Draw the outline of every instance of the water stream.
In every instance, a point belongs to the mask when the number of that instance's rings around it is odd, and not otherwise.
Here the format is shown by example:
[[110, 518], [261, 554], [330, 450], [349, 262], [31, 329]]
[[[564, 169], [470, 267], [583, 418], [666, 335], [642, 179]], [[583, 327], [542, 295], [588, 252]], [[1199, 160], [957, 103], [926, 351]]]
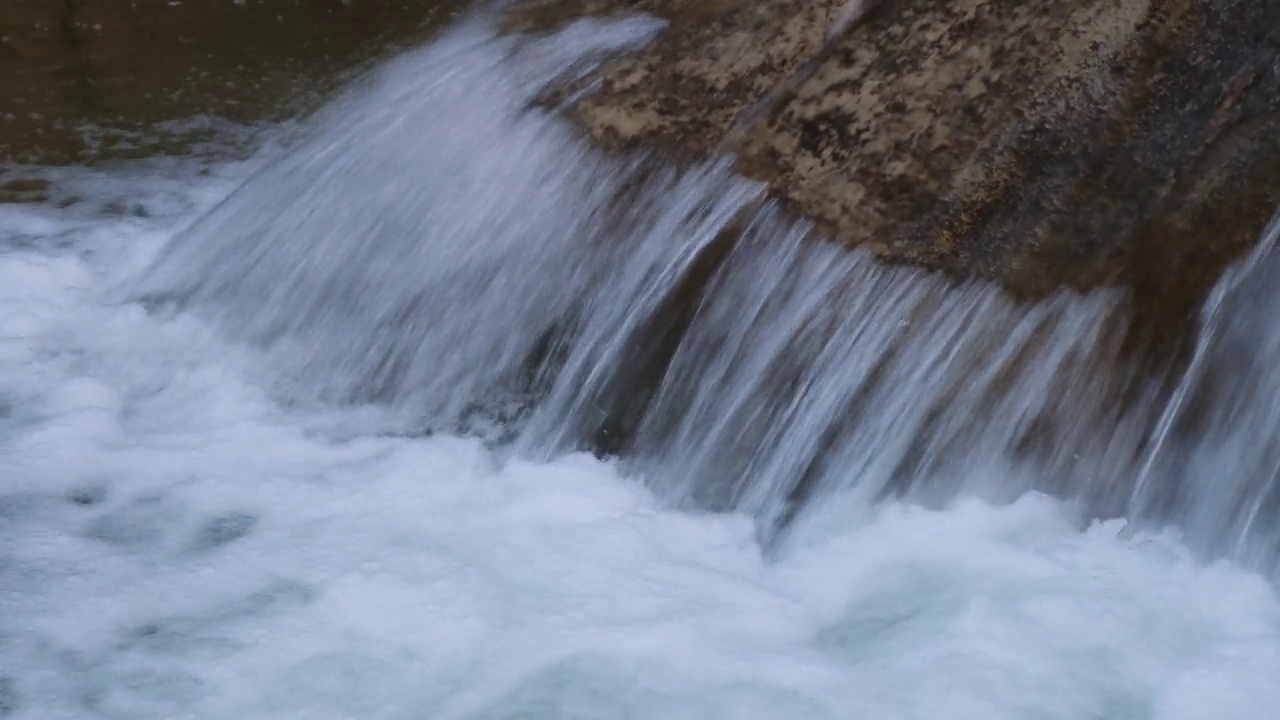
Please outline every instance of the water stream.
[[1280, 701], [1280, 602], [1274, 586], [1280, 560], [1280, 327], [1268, 311], [1280, 289], [1272, 228], [1205, 306], [1195, 357], [1171, 379], [1140, 373], [1121, 352], [1128, 311], [1121, 289], [1018, 304], [997, 288], [879, 264], [865, 253], [827, 245], [723, 161], [678, 171], [650, 157], [603, 157], [552, 112], [529, 106], [543, 88], [646, 39], [659, 25], [633, 18], [579, 23], [548, 39], [498, 37], [481, 18], [466, 21], [358, 83], [309, 123], [301, 141], [201, 173], [192, 161], [151, 161], [104, 171], [45, 170], [74, 202], [0, 209], [0, 718], [1269, 718]]

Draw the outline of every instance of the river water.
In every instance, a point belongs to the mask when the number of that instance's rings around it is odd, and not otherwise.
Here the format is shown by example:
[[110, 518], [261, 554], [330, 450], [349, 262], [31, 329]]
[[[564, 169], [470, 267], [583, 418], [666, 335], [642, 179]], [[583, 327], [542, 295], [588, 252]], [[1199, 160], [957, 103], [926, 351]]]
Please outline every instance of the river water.
[[237, 164], [157, 159], [104, 170], [40, 170], [62, 197], [0, 211], [0, 718], [1018, 718], [1273, 718], [1280, 703], [1280, 598], [1276, 594], [1280, 327], [1268, 311], [1280, 283], [1267, 236], [1206, 304], [1197, 353], [1169, 384], [1126, 375], [1116, 340], [1125, 321], [1123, 293], [1067, 294], [1027, 307], [984, 285], [961, 285], [822, 244], [721, 163], [675, 172], [644, 158], [602, 158], [550, 112], [526, 109], [541, 88], [645, 39], [658, 25], [636, 19], [579, 23], [540, 41], [496, 37], [482, 19], [466, 21], [358, 83], [292, 138]]

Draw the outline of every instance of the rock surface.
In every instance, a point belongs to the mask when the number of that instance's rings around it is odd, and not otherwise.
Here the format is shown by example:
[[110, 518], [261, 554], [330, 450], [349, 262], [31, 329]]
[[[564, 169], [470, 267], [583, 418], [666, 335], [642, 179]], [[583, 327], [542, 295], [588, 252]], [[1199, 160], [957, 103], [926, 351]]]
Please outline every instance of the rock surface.
[[79, 163], [187, 150], [213, 138], [228, 124], [278, 119], [295, 114], [317, 100], [343, 72], [396, 47], [419, 39], [457, 6], [448, 0], [1, 0], [0, 5], [0, 163]]
[[1132, 288], [1138, 335], [1178, 334], [1226, 265], [1256, 240], [1280, 198], [1280, 0], [884, 0], [846, 27], [849, 6], [827, 0], [742, 2], [702, 22], [675, 22], [646, 49], [609, 64], [594, 78], [600, 90], [575, 105], [570, 112], [592, 136], [609, 148], [657, 147], [682, 160], [733, 151], [745, 173], [768, 182], [777, 196], [840, 242], [869, 246], [885, 260], [922, 265], [962, 278], [992, 279], [1025, 298], [1039, 298], [1061, 287], [1126, 286]]

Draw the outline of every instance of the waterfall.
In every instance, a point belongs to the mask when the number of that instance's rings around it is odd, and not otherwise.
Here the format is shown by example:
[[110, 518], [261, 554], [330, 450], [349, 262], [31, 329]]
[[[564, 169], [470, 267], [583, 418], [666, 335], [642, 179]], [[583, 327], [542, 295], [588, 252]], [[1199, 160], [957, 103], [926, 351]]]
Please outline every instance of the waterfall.
[[660, 24], [640, 17], [581, 22], [546, 37], [503, 37], [482, 13], [376, 70], [249, 161], [157, 158], [120, 167], [23, 169], [49, 179], [50, 202], [0, 206], [0, 720], [225, 718], [767, 720], [873, 718], [1265, 720], [1280, 706], [1280, 482], [1280, 346], [1278, 221], [1207, 300], [1195, 336], [1170, 359], [1133, 351], [1138, 312], [1122, 287], [1021, 302], [995, 286], [882, 263], [865, 249], [834, 245], [719, 156], [703, 161], [606, 154], [585, 141], [543, 92], [648, 39]]
[[886, 497], [938, 506], [967, 495], [1006, 503], [1034, 489], [1077, 502], [1085, 519], [1125, 516], [1139, 524], [1177, 525], [1195, 547], [1273, 569], [1280, 551], [1276, 484], [1280, 396], [1280, 329], [1266, 313], [1276, 264], [1266, 252], [1226, 279], [1207, 311], [1197, 354], [1173, 388], [1134, 369], [1121, 349], [1128, 318], [1123, 291], [1063, 292], [1036, 305], [1017, 302], [996, 287], [878, 263], [865, 251], [828, 245], [804, 220], [790, 217], [722, 159], [679, 170], [654, 157], [611, 158], [587, 146], [563, 120], [534, 102], [548, 86], [646, 38], [658, 25], [630, 18], [612, 23], [583, 21], [548, 39], [500, 38], [478, 19], [383, 69], [330, 107], [303, 142], [258, 174], [172, 243], [135, 291], [157, 312], [185, 311], [210, 320], [236, 340], [266, 348], [276, 360], [275, 393], [288, 404], [372, 404], [396, 412], [402, 433], [467, 431], [484, 434], [514, 457], [547, 459], [582, 448], [621, 457], [627, 470], [676, 507], [750, 513], [767, 543], [782, 543], [862, 520]]

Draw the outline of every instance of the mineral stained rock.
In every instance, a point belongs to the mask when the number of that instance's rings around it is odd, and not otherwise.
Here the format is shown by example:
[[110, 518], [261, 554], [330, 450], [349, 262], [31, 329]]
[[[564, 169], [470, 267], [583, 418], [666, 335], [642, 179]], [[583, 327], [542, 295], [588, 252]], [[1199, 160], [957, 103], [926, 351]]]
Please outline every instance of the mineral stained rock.
[[1061, 288], [1131, 287], [1138, 334], [1180, 333], [1221, 270], [1255, 241], [1280, 202], [1280, 0], [883, 0], [848, 24], [849, 5], [824, 0], [743, 2], [695, 22], [666, 7], [672, 26], [643, 51], [615, 60], [590, 79], [600, 89], [569, 110], [588, 133], [609, 149], [658, 148], [679, 159], [734, 152], [744, 173], [769, 183], [775, 195], [839, 242], [866, 246], [888, 261], [926, 266], [963, 278], [994, 280], [1021, 297], [1037, 298]]

